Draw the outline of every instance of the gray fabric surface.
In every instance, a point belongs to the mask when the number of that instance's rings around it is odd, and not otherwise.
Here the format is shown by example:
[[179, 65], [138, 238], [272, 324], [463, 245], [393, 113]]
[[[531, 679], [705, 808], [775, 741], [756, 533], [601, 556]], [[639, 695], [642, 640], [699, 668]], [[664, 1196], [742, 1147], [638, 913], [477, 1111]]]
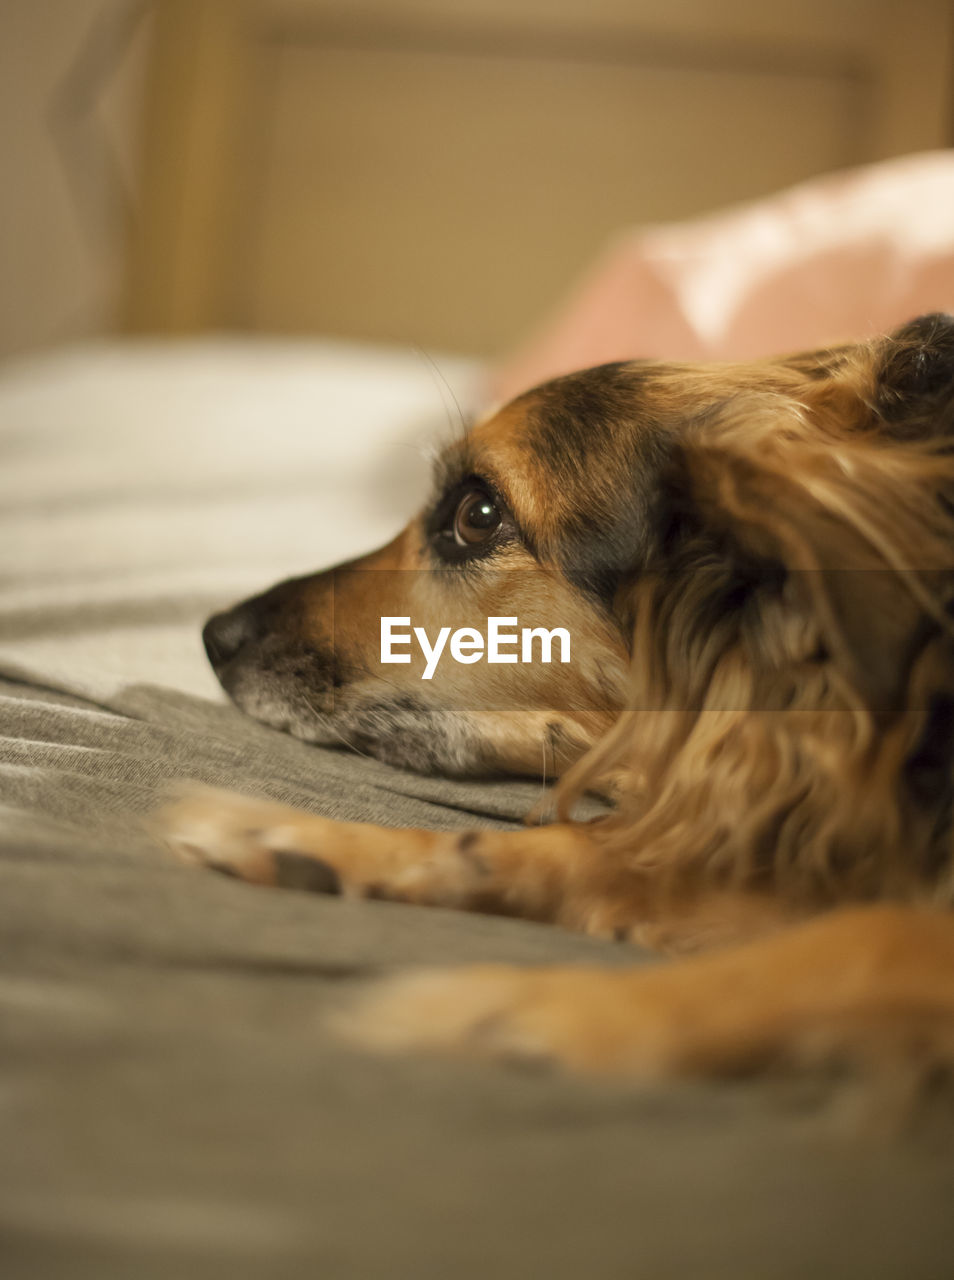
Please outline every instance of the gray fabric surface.
[[3, 1277], [530, 1277], [944, 1277], [954, 1262], [953, 1165], [947, 1135], [887, 1142], [845, 1135], [840, 1112], [760, 1086], [636, 1088], [475, 1064], [369, 1058], [337, 1043], [322, 1019], [368, 976], [403, 964], [489, 961], [639, 963], [639, 953], [525, 923], [263, 890], [181, 868], [163, 855], [141, 822], [168, 780], [189, 777], [273, 796], [340, 817], [449, 828], [514, 823], [539, 795], [530, 783], [458, 783], [409, 776], [362, 758], [311, 748], [246, 720], [222, 701], [202, 659], [197, 628], [210, 609], [285, 574], [341, 557], [384, 537], [414, 502], [424, 478], [396, 455], [432, 419], [435, 391], [412, 356], [329, 347], [225, 345], [86, 351], [12, 369], [0, 378], [0, 1267]]

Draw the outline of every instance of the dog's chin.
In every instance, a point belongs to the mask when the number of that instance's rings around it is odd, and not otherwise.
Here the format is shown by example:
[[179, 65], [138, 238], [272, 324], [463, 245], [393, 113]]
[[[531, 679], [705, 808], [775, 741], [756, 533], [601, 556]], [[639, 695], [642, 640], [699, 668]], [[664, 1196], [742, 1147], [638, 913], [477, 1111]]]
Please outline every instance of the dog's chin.
[[384, 686], [310, 691], [297, 682], [268, 673], [237, 671], [223, 673], [221, 684], [238, 709], [267, 726], [318, 746], [348, 748], [393, 766], [420, 773], [459, 776], [485, 775], [490, 771], [473, 719], [465, 713], [434, 707], [412, 693], [397, 692]]

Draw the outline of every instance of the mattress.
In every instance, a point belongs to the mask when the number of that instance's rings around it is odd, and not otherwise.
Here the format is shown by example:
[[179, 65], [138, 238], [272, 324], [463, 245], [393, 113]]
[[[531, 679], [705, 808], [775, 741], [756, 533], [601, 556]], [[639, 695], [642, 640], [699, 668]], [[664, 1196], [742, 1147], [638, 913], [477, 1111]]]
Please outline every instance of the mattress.
[[353, 556], [388, 539], [427, 494], [425, 445], [462, 429], [458, 406], [476, 402], [482, 370], [466, 360], [325, 342], [210, 341], [91, 346], [8, 365], [0, 374], [0, 1235], [5, 1277], [125, 1277], [569, 1277], [934, 1277], [947, 1273], [954, 1248], [950, 1146], [919, 1135], [879, 1142], [853, 1132], [850, 1103], [753, 1084], [643, 1086], [516, 1071], [500, 1065], [370, 1057], [337, 1042], [324, 1023], [371, 976], [407, 965], [496, 960], [620, 965], [649, 962], [639, 951], [529, 923], [259, 889], [179, 867], [154, 840], [145, 821], [170, 783], [185, 777], [270, 796], [337, 817], [446, 828], [515, 826], [540, 795], [534, 782], [451, 781], [402, 773], [360, 756], [306, 745], [252, 722], [226, 703], [203, 657], [199, 627], [211, 611], [283, 578]]

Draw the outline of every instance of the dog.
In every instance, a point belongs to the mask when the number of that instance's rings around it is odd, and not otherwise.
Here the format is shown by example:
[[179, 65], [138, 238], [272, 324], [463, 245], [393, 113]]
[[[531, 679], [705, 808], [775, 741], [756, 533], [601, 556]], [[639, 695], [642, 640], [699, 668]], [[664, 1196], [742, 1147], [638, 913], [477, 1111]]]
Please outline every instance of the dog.
[[[748, 364], [615, 363], [571, 374], [531, 390], [474, 427], [440, 456], [429, 505], [388, 547], [337, 569], [282, 584], [208, 621], [204, 643], [219, 680], [239, 709], [312, 743], [347, 745], [403, 768], [459, 776], [511, 774], [558, 776], [556, 821], [517, 831], [433, 832], [344, 823], [233, 795], [198, 790], [171, 803], [162, 824], [177, 856], [254, 882], [523, 917], [672, 953], [671, 962], [625, 969], [478, 967], [397, 976], [380, 984], [351, 1019], [352, 1033], [383, 1049], [419, 1048], [557, 1063], [577, 1070], [642, 1076], [737, 1073], [783, 1063], [919, 1061], [926, 1069], [954, 1066], [954, 430], [954, 318], [931, 314], [879, 339]], [[557, 623], [572, 639], [571, 661], [516, 661], [515, 650], [488, 662], [479, 620], [515, 625], [518, 617], [542, 643]], [[572, 816], [586, 791], [608, 798], [607, 810], [585, 822]], [[436, 669], [437, 638], [452, 631], [459, 660]]]

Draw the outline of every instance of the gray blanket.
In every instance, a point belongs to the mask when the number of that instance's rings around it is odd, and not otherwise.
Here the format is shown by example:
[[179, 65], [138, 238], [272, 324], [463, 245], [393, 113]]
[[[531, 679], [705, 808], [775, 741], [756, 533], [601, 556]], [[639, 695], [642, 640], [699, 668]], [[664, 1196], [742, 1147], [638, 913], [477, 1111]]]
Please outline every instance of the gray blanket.
[[[540, 794], [530, 783], [464, 783], [411, 776], [342, 752], [316, 750], [253, 723], [224, 703], [203, 661], [197, 632], [208, 611], [283, 576], [345, 557], [388, 536], [418, 500], [425, 480], [412, 446], [432, 421], [439, 393], [413, 355], [327, 346], [205, 345], [87, 350], [9, 369], [0, 379], [0, 1271], [4, 1277], [434, 1277], [804, 1277], [944, 1277], [954, 1265], [953, 1162], [947, 1140], [858, 1138], [841, 1108], [759, 1085], [636, 1087], [475, 1064], [367, 1057], [336, 1042], [322, 1020], [369, 976], [405, 964], [479, 961], [645, 963], [640, 953], [527, 923], [256, 889], [177, 866], [154, 844], [141, 820], [170, 780], [187, 777], [273, 796], [337, 817], [449, 828], [515, 824]], [[463, 396], [473, 371], [451, 361], [449, 375]]]

